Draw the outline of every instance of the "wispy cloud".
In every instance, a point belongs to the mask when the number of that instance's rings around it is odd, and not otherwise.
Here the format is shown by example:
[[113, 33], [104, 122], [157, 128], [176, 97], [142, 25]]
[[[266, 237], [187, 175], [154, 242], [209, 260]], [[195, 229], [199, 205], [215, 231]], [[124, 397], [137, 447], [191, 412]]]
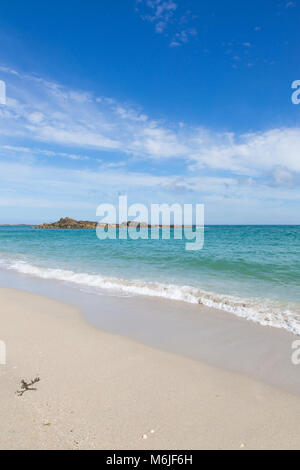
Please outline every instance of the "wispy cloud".
[[41, 149], [33, 147], [14, 146], [10, 145], [0, 145], [0, 155], [8, 157], [15, 155], [32, 155], [39, 156], [54, 157], [70, 159], [70, 160], [85, 161], [90, 160], [90, 157], [85, 155], [80, 155], [72, 153], [60, 152], [56, 152], [54, 151]]
[[120, 190], [134, 195], [134, 200], [173, 200], [176, 195], [184, 200], [196, 199], [220, 207], [241, 207], [250, 203], [258, 210], [259, 204], [266, 204], [299, 203], [300, 169], [299, 151], [300, 145], [300, 128], [277, 128], [243, 134], [213, 131], [201, 126], [192, 126], [187, 123], [157, 120], [136, 106], [120, 103], [111, 97], [99, 96], [87, 91], [71, 90], [64, 86], [32, 75], [25, 75], [2, 68], [0, 74], [7, 84], [7, 105], [0, 108], [0, 207], [71, 207], [91, 210], [103, 199], [114, 198]]
[[[188, 175], [184, 177], [173, 175], [167, 176], [125, 171], [121, 169], [100, 168], [96, 170], [86, 169], [72, 169], [66, 172], [63, 168], [55, 168], [48, 165], [38, 166], [34, 163], [22, 162], [0, 161], [0, 196], [1, 218], [7, 213], [6, 222], [15, 214], [19, 214], [15, 221], [20, 221], [20, 210], [25, 209], [26, 217], [21, 220], [44, 221], [66, 215], [81, 218], [95, 219], [95, 209], [101, 201], [116, 203], [119, 192], [127, 194], [130, 202], [155, 203], [180, 201], [189, 202], [205, 202], [207, 209], [207, 223], [242, 223], [246, 220], [250, 223], [278, 222], [278, 212], [282, 207], [281, 222], [292, 223], [297, 220], [297, 207], [299, 207], [299, 190], [281, 184], [275, 187], [270, 184], [261, 185], [249, 178], [242, 179], [226, 176], [202, 176]], [[275, 175], [281, 179], [286, 180], [286, 175]]]
[[[300, 172], [299, 150], [300, 146], [300, 128], [279, 128], [245, 134], [228, 133], [212, 131], [202, 126], [198, 127], [163, 121], [151, 118], [141, 109], [118, 102], [111, 98], [101, 97], [101, 101], [90, 92], [70, 90], [63, 86], [34, 76], [21, 75], [5, 70], [7, 78], [7, 106], [0, 108], [0, 152], [17, 151], [15, 139], [31, 140], [32, 144], [26, 151], [36, 154], [61, 157], [81, 161], [89, 161], [91, 152], [99, 159], [99, 152], [118, 153], [123, 162], [130, 158], [150, 160], [160, 162], [167, 159], [180, 160], [187, 170], [225, 171], [233, 175], [250, 176], [256, 178], [264, 178], [275, 168], [282, 167], [293, 173]], [[39, 149], [39, 142], [50, 149]], [[54, 143], [59, 149], [51, 149]], [[107, 162], [115, 164], [115, 160]], [[23, 145], [21, 150], [26, 153]]]
[[197, 34], [195, 27], [193, 27], [193, 22], [196, 18], [190, 10], [183, 9], [181, 5], [173, 0], [136, 0], [136, 10], [140, 15], [143, 20], [153, 23], [156, 33], [163, 34], [169, 38], [169, 43], [171, 47], [177, 47], [188, 42], [189, 39]]

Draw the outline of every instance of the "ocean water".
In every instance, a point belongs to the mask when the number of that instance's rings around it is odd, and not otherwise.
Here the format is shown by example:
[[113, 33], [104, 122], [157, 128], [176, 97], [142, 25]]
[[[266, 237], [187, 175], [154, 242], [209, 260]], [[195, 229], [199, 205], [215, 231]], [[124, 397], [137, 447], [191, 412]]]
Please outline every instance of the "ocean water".
[[214, 307], [259, 323], [285, 329], [295, 334], [300, 334], [300, 226], [206, 226], [204, 248], [199, 251], [185, 251], [186, 240], [175, 240], [171, 231], [171, 240], [133, 240], [129, 238], [125, 240], [99, 240], [94, 230], [38, 230], [27, 227], [0, 227], [0, 268], [11, 270], [28, 275], [67, 283], [77, 289], [94, 292], [100, 295], [130, 296], [135, 295], [156, 296]]

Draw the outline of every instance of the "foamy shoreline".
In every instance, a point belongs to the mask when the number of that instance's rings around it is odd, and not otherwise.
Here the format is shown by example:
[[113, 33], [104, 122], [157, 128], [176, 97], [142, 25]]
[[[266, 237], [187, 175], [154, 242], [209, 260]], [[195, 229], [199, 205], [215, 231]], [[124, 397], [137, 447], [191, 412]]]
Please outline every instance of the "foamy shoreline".
[[[44, 297], [15, 290], [0, 288], [1, 309], [0, 314], [1, 338], [7, 344], [7, 366], [0, 366], [0, 412], [2, 418], [0, 424], [0, 449], [48, 448], [89, 449], [181, 449], [214, 448], [218, 449], [263, 448], [300, 448], [298, 414], [300, 410], [300, 398], [239, 374], [230, 373], [203, 363], [151, 348], [119, 336], [101, 332], [86, 323], [78, 311], [69, 305]], [[21, 379], [29, 380], [39, 375], [41, 380], [37, 385], [37, 391], [28, 391], [21, 398], [15, 394]], [[141, 439], [145, 433], [148, 439]]]
[[21, 260], [4, 260], [0, 258], [0, 265], [9, 270], [41, 279], [67, 282], [76, 286], [98, 289], [112, 293], [116, 291], [122, 294], [136, 295], [161, 298], [172, 300], [179, 300], [187, 303], [203, 305], [210, 308], [219, 309], [229, 313], [264, 326], [270, 326], [276, 328], [283, 329], [295, 335], [300, 335], [300, 316], [299, 307], [290, 307], [289, 305], [278, 302], [265, 299], [246, 298], [206, 291], [189, 285], [180, 285], [146, 281], [137, 279], [133, 280], [121, 279], [82, 272], [76, 272], [69, 270], [59, 269], [37, 266]]

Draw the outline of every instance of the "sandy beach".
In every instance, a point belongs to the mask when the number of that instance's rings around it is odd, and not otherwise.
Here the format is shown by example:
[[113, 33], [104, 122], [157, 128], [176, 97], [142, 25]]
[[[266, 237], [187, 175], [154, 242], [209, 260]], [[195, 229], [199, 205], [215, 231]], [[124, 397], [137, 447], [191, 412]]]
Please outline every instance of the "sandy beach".
[[160, 468], [201, 463], [202, 450], [300, 450], [300, 76], [298, 60], [300, 1], [207, 2], [199, 0], [136, 0], [71, 2], [50, 0], [30, 1], [2, 2], [0, 23], [0, 450], [99, 450], [100, 463], [141, 467], [151, 464]]
[[[7, 344], [7, 365], [0, 365], [0, 449], [282, 449], [296, 449], [300, 447], [299, 427], [300, 397], [269, 386], [246, 376], [209, 366], [202, 362], [148, 347], [126, 338], [103, 332], [87, 323], [81, 313], [72, 306], [44, 297], [12, 289], [1, 288], [0, 339]], [[16, 394], [22, 379], [28, 381], [40, 376], [40, 382], [35, 385], [37, 391], [27, 391], [21, 397]]]

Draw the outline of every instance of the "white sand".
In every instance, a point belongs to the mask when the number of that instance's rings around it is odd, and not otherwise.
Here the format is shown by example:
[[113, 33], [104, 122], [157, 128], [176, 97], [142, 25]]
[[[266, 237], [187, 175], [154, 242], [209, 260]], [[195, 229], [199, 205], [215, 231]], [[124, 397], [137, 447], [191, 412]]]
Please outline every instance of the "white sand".
[[[5, 341], [7, 348], [7, 366], [0, 365], [0, 449], [241, 449], [259, 449], [300, 448], [300, 398], [270, 387], [244, 376], [223, 371], [189, 359], [150, 348], [121, 337], [104, 333], [86, 324], [78, 311], [67, 305], [39, 296], [11, 289], [0, 289], [0, 340]], [[21, 379], [30, 380], [40, 375], [41, 381], [36, 386], [38, 391], [28, 391], [21, 397], [16, 395]], [[142, 439], [143, 434], [147, 434], [147, 440]]]

